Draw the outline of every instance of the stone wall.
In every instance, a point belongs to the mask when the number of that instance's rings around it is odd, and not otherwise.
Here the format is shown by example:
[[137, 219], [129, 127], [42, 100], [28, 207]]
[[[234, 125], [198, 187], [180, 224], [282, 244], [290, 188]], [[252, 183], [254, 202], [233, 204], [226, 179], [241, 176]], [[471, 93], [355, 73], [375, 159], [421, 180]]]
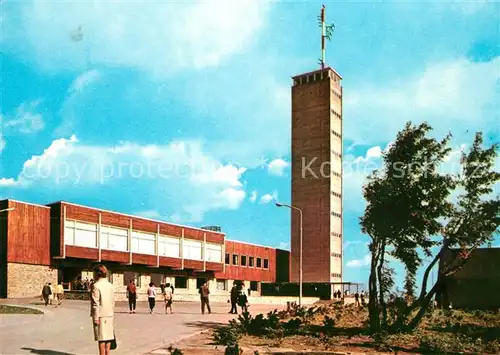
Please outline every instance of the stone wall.
[[7, 263], [7, 298], [17, 298], [36, 297], [40, 296], [43, 285], [48, 282], [52, 283], [52, 285], [56, 285], [58, 280], [58, 270], [50, 268], [49, 266], [41, 265], [34, 265], [15, 263]]

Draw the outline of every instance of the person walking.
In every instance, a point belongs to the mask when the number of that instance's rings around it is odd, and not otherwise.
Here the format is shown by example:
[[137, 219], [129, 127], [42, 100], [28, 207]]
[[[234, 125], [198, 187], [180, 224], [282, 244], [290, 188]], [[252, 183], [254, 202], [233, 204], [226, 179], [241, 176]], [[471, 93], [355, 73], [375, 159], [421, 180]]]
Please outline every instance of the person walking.
[[153, 314], [155, 306], [156, 296], [156, 290], [155, 286], [153, 282], [152, 281], [149, 285], [147, 292], [149, 305], [150, 310], [150, 314]]
[[248, 310], [248, 299], [243, 285], [241, 285], [239, 290], [237, 298], [237, 302], [238, 304], [242, 309], [242, 313], [247, 312]]
[[136, 282], [132, 279], [127, 287], [127, 294], [129, 305], [129, 310], [130, 314], [135, 313], [137, 296], [137, 289], [135, 283]]
[[359, 302], [359, 294], [357, 291], [354, 296], [355, 296], [355, 305], [359, 307], [360, 303]]
[[108, 269], [103, 265], [99, 265], [93, 268], [94, 280], [95, 282], [92, 284], [90, 302], [91, 300], [90, 314], [93, 320], [94, 338], [98, 343], [99, 355], [109, 355], [111, 350], [111, 343], [115, 340], [114, 329], [114, 294], [113, 285], [107, 281]]
[[172, 307], [173, 297], [172, 288], [171, 288], [169, 283], [167, 283], [164, 290], [163, 295], [164, 293], [165, 309], [165, 314], [168, 314], [168, 309], [170, 309], [170, 313], [172, 314], [173, 312]]
[[199, 291], [201, 303], [201, 308], [202, 314], [205, 314], [205, 307], [206, 305], [209, 314], [211, 314], [211, 310], [209, 302], [209, 296], [210, 292], [206, 282], [205, 281], [201, 287], [200, 287]]
[[56, 284], [56, 292], [57, 306], [61, 305], [62, 303], [64, 292], [64, 288], [62, 284], [58, 284], [57, 286]]
[[232, 288], [230, 292], [230, 295], [231, 309], [229, 313], [231, 314], [235, 314], [239, 313], [237, 311], [238, 291], [238, 288], [236, 284], [233, 284]]
[[44, 301], [46, 307], [49, 303], [49, 299], [52, 292], [51, 293], [51, 288], [48, 282], [43, 286], [42, 291], [42, 298]]

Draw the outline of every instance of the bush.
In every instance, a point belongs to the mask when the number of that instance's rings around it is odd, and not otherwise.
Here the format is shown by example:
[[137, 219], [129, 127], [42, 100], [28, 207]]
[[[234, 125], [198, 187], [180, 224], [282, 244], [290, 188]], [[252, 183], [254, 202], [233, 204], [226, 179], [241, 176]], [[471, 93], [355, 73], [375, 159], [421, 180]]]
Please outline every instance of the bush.
[[282, 324], [285, 335], [296, 335], [301, 333], [301, 326], [303, 325], [303, 321], [299, 318], [293, 318], [295, 319], [291, 319], [287, 322]]
[[285, 335], [284, 329], [280, 327], [276, 328], [265, 328], [266, 337], [272, 340], [273, 342], [272, 346], [280, 346], [282, 342]]
[[488, 342], [484, 347], [484, 351], [485, 353], [496, 354], [500, 354], [500, 340], [497, 340], [499, 339]]
[[448, 335], [443, 334], [443, 336], [431, 336], [425, 335], [421, 337], [420, 342], [420, 349], [428, 353], [452, 353], [461, 352], [465, 350], [463, 342], [459, 337]]
[[226, 355], [241, 355], [243, 352], [243, 350], [239, 348], [239, 344], [237, 343], [235, 343], [227, 346], [224, 353]]
[[335, 321], [334, 319], [329, 317], [330, 316], [325, 316], [323, 322], [323, 332], [328, 335], [331, 336], [334, 334], [335, 328]]
[[177, 348], [173, 348], [173, 347], [171, 344], [168, 349], [167, 349], [171, 355], [183, 355], [183, 352], [181, 350]]
[[215, 344], [227, 346], [228, 345], [233, 345], [237, 343], [239, 339], [240, 335], [237, 328], [235, 328], [231, 326], [223, 326], [216, 329], [213, 334], [213, 339]]

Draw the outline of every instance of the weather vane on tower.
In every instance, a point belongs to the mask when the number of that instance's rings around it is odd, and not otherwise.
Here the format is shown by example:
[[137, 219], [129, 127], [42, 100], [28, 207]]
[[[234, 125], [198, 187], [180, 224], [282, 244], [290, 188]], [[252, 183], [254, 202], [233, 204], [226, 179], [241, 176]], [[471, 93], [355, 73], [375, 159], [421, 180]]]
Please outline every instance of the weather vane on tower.
[[326, 25], [326, 10], [325, 5], [322, 5], [321, 12], [320, 16], [318, 16], [318, 21], [319, 25], [321, 28], [321, 43], [322, 55], [320, 61], [319, 59], [320, 66], [321, 64], [321, 69], [325, 69], [325, 54], [326, 40], [330, 41], [332, 35], [335, 28], [335, 26], [333, 23], [330, 25]]

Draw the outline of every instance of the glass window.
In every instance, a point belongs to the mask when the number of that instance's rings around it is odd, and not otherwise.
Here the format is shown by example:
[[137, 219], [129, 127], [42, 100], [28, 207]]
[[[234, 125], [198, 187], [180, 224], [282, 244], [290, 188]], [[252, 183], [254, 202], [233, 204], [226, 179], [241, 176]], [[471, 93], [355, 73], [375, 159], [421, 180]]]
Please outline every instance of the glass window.
[[232, 264], [234, 265], [238, 265], [238, 255], [234, 254], [233, 253], [232, 260]]
[[250, 284], [250, 290], [253, 291], [258, 291], [258, 288], [259, 282], [255, 281], [251, 281]]
[[263, 265], [264, 269], [268, 269], [269, 267], [269, 261], [268, 259], [264, 259]]
[[123, 251], [128, 251], [128, 230], [105, 226], [102, 226], [100, 233], [100, 245], [101, 249], [105, 249]]
[[134, 280], [136, 285], [138, 288], [141, 287], [141, 274], [139, 273], [127, 271], [126, 270], [123, 274], [123, 282], [124, 286], [128, 286], [130, 282], [130, 280]]
[[65, 220], [65, 234], [64, 238], [66, 244], [71, 245], [86, 247], [97, 248], [97, 224], [88, 223], [82, 222], [71, 221]]
[[216, 286], [218, 291], [227, 291], [227, 280], [225, 280], [217, 279]]
[[249, 261], [248, 266], [250, 267], [254, 267], [254, 257], [249, 257]]
[[158, 246], [159, 252], [158, 250], [159, 255], [178, 258], [180, 257], [180, 239], [178, 238], [169, 237], [163, 236], [159, 236], [159, 242]]
[[227, 253], [225, 255], [225, 264], [229, 265], [230, 263], [230, 255], [231, 254]]
[[164, 275], [162, 274], [158, 274], [152, 273], [150, 277], [150, 282], [155, 283], [153, 284], [157, 287], [159, 287], [160, 284], [164, 283]]
[[259, 268], [263, 267], [262, 266], [262, 264], [261, 266], [262, 262], [261, 258], [257, 258], [257, 263], [256, 267]]
[[242, 255], [241, 258], [241, 266], [246, 266], [247, 264], [247, 256]]
[[203, 260], [202, 257], [202, 242], [198, 241], [190, 240], [184, 240], [183, 249], [184, 258], [194, 260]]
[[133, 231], [132, 234], [132, 251], [136, 253], [149, 254], [155, 254], [155, 234]]
[[207, 254], [205, 260], [207, 261], [214, 262], [218, 262], [218, 263], [222, 262], [222, 245], [218, 244], [214, 244], [208, 243], [206, 245], [206, 252]]
[[187, 289], [188, 287], [188, 279], [185, 277], [181, 277], [177, 276], [176, 278], [175, 276], [175, 288], [183, 289]]

